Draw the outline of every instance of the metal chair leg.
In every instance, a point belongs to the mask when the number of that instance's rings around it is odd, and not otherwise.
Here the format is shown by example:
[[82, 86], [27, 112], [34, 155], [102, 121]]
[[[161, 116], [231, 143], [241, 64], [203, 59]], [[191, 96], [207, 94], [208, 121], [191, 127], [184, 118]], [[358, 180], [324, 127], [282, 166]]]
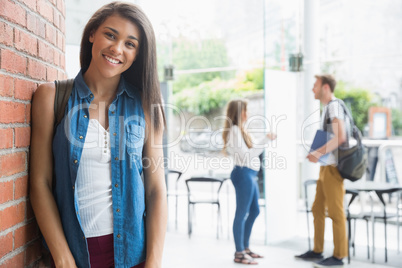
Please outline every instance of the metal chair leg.
[[388, 260], [387, 255], [387, 221], [386, 217], [384, 217], [384, 221], [385, 235], [385, 263], [387, 263], [387, 258]]
[[175, 205], [175, 228], [177, 231], [178, 227], [178, 197], [177, 192], [177, 188], [176, 186], [176, 190]]
[[192, 228], [192, 220], [191, 207], [191, 203], [189, 203], [188, 206], [188, 232], [189, 238], [191, 238]]
[[348, 264], [350, 264], [350, 250], [351, 234], [351, 219], [349, 217], [349, 215], [347, 220], [348, 222]]
[[217, 225], [217, 239], [219, 239], [219, 228], [221, 215], [220, 214], [220, 205], [218, 202], [217, 207], [218, 205], [218, 210]]
[[310, 226], [309, 221], [309, 213], [306, 209], [307, 222], [308, 236], [308, 246], [309, 250], [311, 250], [311, 246], [310, 235], [310, 229], [309, 224]]
[[366, 224], [367, 236], [367, 259], [370, 259], [370, 253], [369, 238], [369, 224], [368, 220], [366, 220]]

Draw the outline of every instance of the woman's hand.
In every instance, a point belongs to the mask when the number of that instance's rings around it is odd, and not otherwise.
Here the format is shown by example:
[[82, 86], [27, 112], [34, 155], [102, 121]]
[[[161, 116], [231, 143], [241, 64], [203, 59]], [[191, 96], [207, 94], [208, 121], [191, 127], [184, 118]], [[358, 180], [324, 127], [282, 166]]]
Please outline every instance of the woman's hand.
[[277, 137], [278, 136], [274, 133], [270, 132], [266, 134], [266, 137], [270, 139], [271, 140], [275, 140]]

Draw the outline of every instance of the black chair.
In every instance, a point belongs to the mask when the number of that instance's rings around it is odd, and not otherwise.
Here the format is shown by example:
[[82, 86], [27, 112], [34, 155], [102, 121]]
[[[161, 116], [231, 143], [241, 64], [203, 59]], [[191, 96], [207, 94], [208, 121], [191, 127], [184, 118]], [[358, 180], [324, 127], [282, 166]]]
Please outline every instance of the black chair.
[[[347, 221], [348, 225], [348, 262], [350, 265], [350, 247], [354, 248], [353, 249], [353, 256], [355, 256], [355, 244], [356, 224], [357, 220], [364, 220], [366, 223], [366, 235], [367, 241], [366, 239], [367, 247], [367, 259], [371, 258], [370, 257], [369, 236], [369, 228], [368, 221], [363, 212], [361, 212], [357, 214], [352, 214], [350, 211], [350, 206], [357, 196], [359, 196], [359, 192], [358, 191], [350, 190], [346, 190], [346, 194], [350, 194], [351, 196], [349, 200], [348, 204], [346, 208]], [[353, 232], [351, 226], [352, 222], [354, 222], [354, 225]], [[353, 233], [353, 238], [352, 236]]]
[[[361, 219], [366, 221], [367, 229], [367, 250], [369, 255], [369, 247], [368, 232], [369, 232], [368, 225], [368, 220], [365, 219], [364, 214], [351, 214], [349, 209], [351, 204], [358, 195], [358, 191], [346, 190], [346, 195], [350, 196], [348, 204], [346, 208], [346, 212], [348, 228], [348, 263], [350, 263], [350, 245], [353, 249], [353, 255], [355, 255], [355, 250], [354, 235], [352, 240], [351, 232], [351, 222], [354, 221], [354, 229], [356, 232], [356, 220]], [[311, 179], [313, 180], [307, 180], [304, 182], [305, 200], [305, 210], [307, 219], [308, 239], [308, 245], [310, 251], [311, 247], [310, 222], [309, 215], [312, 211], [308, 193], [309, 191], [309, 187], [315, 186], [317, 184], [317, 180]]]
[[[168, 170], [167, 187], [167, 197], [169, 197], [171, 196], [175, 198], [175, 227], [177, 231], [178, 225], [178, 200], [179, 196], [186, 196], [189, 194], [186, 192], [179, 192], [178, 187], [179, 181], [182, 177], [183, 173], [179, 171], [175, 170]], [[175, 176], [174, 179], [174, 190], [172, 190], [171, 191], [169, 182], [171, 176]]]
[[[384, 199], [384, 195], [388, 195], [390, 197], [395, 193], [401, 192], [400, 191], [400, 189], [396, 188], [389, 188], [391, 189], [383, 190], [378, 190], [374, 191], [375, 193], [378, 197], [382, 205], [382, 212], [375, 212], [374, 215], [374, 222], [375, 222], [379, 221], [384, 222], [384, 226], [385, 252], [385, 262], [389, 261], [388, 260], [387, 241], [387, 222], [389, 218], [393, 218], [396, 217], [397, 219], [397, 227], [399, 231], [399, 214], [397, 209], [397, 213], [387, 213], [387, 208], [386, 203]], [[371, 221], [372, 217], [371, 213], [365, 213], [363, 218], [367, 221]], [[399, 235], [397, 241], [399, 246]], [[375, 231], [373, 228], [373, 233], [374, 235]], [[370, 198], [373, 198], [372, 195], [370, 195]], [[373, 194], [371, 191], [370, 194]], [[374, 238], [373, 236], [373, 240], [374, 242]]]
[[[218, 212], [217, 225], [217, 239], [219, 239], [219, 228], [221, 224], [221, 216], [219, 196], [223, 183], [227, 179], [222, 179], [210, 177], [191, 177], [185, 181], [187, 187], [188, 193], [188, 234], [191, 238], [192, 230], [192, 211], [194, 211], [194, 206], [197, 204], [206, 204], [217, 205]], [[212, 191], [208, 193], [208, 198], [203, 198], [199, 197], [199, 191], [195, 191], [195, 185], [200, 183], [212, 183]]]

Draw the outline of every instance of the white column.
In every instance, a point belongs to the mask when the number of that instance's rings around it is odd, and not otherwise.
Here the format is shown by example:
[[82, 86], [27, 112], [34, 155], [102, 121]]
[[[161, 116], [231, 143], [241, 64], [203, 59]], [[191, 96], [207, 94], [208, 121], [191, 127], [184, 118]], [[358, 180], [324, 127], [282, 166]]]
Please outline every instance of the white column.
[[[319, 107], [319, 101], [314, 99], [314, 96], [312, 92], [313, 85], [315, 81], [314, 75], [319, 74], [320, 73], [319, 50], [320, 46], [319, 41], [319, 0], [304, 0], [304, 16], [303, 41], [304, 69], [303, 73], [304, 75], [303, 79], [304, 83], [303, 95], [304, 105], [304, 119], [301, 123], [300, 136], [299, 136], [302, 141], [312, 140], [319, 125], [320, 120]], [[306, 160], [304, 160], [302, 164], [302, 176], [301, 181], [318, 178], [319, 166], [311, 163]]]
[[267, 226], [267, 242], [270, 244], [290, 239], [296, 235], [297, 197], [297, 122], [296, 115], [298, 111], [296, 103], [297, 94], [296, 93], [300, 88], [300, 74], [279, 71], [265, 70], [265, 95], [266, 117], [270, 123], [271, 131], [276, 132], [278, 136], [276, 141], [271, 143], [265, 153], [265, 184], [266, 204]]

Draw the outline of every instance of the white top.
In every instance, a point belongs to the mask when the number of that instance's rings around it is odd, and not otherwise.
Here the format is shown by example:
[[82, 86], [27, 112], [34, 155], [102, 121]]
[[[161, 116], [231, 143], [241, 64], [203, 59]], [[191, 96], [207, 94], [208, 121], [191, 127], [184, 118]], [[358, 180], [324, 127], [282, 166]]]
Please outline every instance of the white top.
[[[324, 129], [324, 124], [328, 124], [326, 127], [328, 132], [333, 133], [332, 125], [327, 122], [324, 122], [326, 113], [328, 113], [328, 117], [330, 118], [331, 122], [336, 118], [343, 121], [346, 133], [346, 142], [340, 145], [340, 147], [349, 148], [349, 143], [351, 139], [351, 123], [349, 118], [346, 114], [341, 104], [337, 101], [330, 101], [323, 109], [321, 121], [322, 129]], [[331, 152], [324, 162], [320, 161], [320, 166], [334, 165], [339, 164], [333, 152]], [[332, 100], [336, 100], [335, 96]]]
[[86, 237], [93, 237], [107, 235], [113, 233], [113, 216], [112, 199], [111, 164], [110, 135], [107, 129], [106, 131], [96, 119], [90, 119], [78, 171], [76, 183], [76, 191], [78, 199], [79, 212], [82, 228]]
[[252, 141], [252, 148], [248, 148], [242, 136], [240, 128], [236, 125], [234, 125], [230, 128], [228, 137], [227, 150], [229, 154], [233, 156], [235, 165], [243, 167], [247, 167], [256, 171], [259, 171], [261, 163], [260, 162], [259, 156], [264, 150], [269, 139], [268, 137], [264, 136], [264, 138], [256, 142]]

